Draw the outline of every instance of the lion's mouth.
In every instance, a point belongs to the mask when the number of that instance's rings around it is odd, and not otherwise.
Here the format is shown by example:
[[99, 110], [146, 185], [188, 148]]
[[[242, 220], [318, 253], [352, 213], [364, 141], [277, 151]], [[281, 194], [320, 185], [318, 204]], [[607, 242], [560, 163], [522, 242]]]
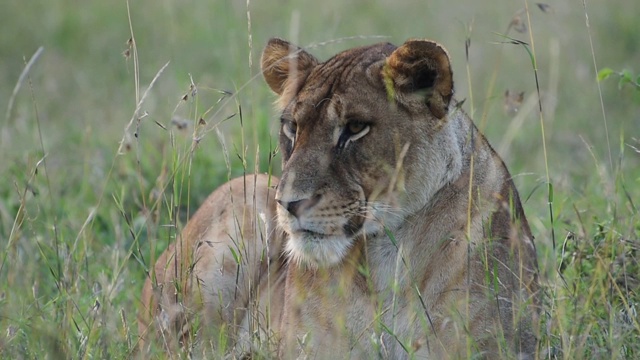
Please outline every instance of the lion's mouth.
[[355, 238], [362, 230], [363, 221], [358, 222], [350, 221], [345, 221], [343, 226], [338, 225], [328, 226], [330, 227], [314, 226], [305, 226], [299, 223], [290, 224], [287, 232], [292, 236], [303, 239], [313, 241], [319, 241], [324, 239], [339, 238]]
[[320, 238], [329, 237], [337, 235], [344, 235], [337, 232], [339, 226], [332, 225], [325, 222], [307, 221], [290, 216], [285, 217], [287, 218], [281, 219], [281, 223], [285, 231], [291, 235], [291, 236], [305, 238]]
[[325, 236], [326, 234], [319, 232], [314, 231], [305, 229], [298, 231], [304, 234], [315, 236]]
[[314, 231], [306, 229], [300, 229], [298, 230], [292, 231], [291, 230], [290, 235], [300, 238], [302, 238], [308, 241], [317, 241], [334, 236], [334, 235], [329, 234], [321, 232]]

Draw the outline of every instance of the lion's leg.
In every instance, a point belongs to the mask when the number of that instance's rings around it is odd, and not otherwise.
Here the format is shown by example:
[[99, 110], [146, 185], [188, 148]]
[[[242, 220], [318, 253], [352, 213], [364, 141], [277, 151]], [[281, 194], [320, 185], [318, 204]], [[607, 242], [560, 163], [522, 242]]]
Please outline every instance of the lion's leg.
[[143, 287], [141, 299], [142, 305], [141, 312], [138, 317], [139, 337], [139, 349], [145, 354], [151, 344], [159, 343], [167, 350], [177, 350], [184, 337], [188, 335], [186, 328], [188, 314], [185, 310], [185, 292], [189, 287], [190, 280], [185, 266], [189, 264], [190, 254], [186, 240], [184, 243], [181, 239], [171, 244], [160, 256], [157, 260], [152, 271], [147, 278]]

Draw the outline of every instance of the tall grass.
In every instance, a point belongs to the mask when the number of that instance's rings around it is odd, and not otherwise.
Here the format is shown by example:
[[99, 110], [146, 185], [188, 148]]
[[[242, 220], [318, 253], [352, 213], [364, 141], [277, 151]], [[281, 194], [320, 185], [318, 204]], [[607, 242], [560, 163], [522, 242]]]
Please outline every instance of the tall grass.
[[[0, 98], [7, 104], [0, 127], [0, 351], [3, 358], [122, 358], [134, 355], [138, 337], [136, 324], [141, 286], [158, 254], [170, 243], [208, 193], [231, 177], [256, 171], [279, 173], [272, 97], [261, 82], [256, 60], [261, 46], [271, 36], [289, 37], [293, 28], [300, 44], [315, 44], [313, 52], [324, 58], [342, 49], [372, 42], [372, 35], [387, 35], [397, 44], [410, 37], [428, 37], [442, 42], [452, 54], [458, 100], [468, 99], [464, 105], [492, 142], [499, 147], [519, 187], [538, 248], [545, 303], [540, 326], [540, 358], [636, 358], [640, 356], [639, 302], [640, 200], [640, 91], [608, 81], [596, 82], [596, 74], [601, 67], [638, 71], [640, 23], [634, 17], [640, 5], [622, 0], [600, 3], [534, 5], [503, 0], [488, 0], [457, 8], [449, 2], [383, 2], [368, 6], [339, 2], [272, 5], [260, 2], [150, 2], [73, 4], [69, 2], [36, 0], [27, 4], [8, 2], [0, 16], [6, 35], [1, 38]], [[504, 91], [526, 92], [522, 99], [503, 98]], [[292, 19], [299, 17], [301, 26], [291, 26]], [[502, 110], [516, 107], [515, 115]]]

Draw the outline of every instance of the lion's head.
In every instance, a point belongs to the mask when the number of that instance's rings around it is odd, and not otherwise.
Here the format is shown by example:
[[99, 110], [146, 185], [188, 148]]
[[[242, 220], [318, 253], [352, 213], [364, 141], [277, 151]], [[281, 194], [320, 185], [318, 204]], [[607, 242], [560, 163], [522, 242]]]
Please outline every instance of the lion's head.
[[271, 39], [262, 56], [262, 70], [269, 87], [279, 95], [278, 105], [281, 111], [280, 148], [283, 158], [283, 173], [276, 193], [279, 223], [290, 236], [286, 248], [294, 260], [313, 266], [324, 267], [339, 263], [358, 239], [396, 229], [413, 213], [428, 205], [436, 191], [459, 175], [462, 166], [458, 141], [453, 134], [455, 127], [449, 119], [456, 116], [451, 109], [453, 82], [448, 54], [439, 44], [424, 40], [409, 40], [399, 47], [386, 43], [352, 49], [342, 52], [325, 62], [321, 62], [304, 50], [280, 39]]

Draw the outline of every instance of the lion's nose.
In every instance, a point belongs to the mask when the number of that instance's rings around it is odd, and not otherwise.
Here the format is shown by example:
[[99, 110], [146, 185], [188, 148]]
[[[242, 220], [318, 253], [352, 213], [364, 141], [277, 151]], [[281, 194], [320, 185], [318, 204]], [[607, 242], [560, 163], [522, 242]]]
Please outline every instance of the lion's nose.
[[286, 202], [278, 199], [278, 203], [284, 207], [290, 214], [297, 218], [298, 218], [302, 206], [306, 199], [302, 200], [294, 201], [290, 202]]
[[287, 202], [281, 199], [277, 199], [277, 202], [282, 206], [292, 215], [298, 219], [302, 213], [306, 211], [315, 205], [320, 201], [321, 196], [318, 195], [311, 198], [292, 201]]

